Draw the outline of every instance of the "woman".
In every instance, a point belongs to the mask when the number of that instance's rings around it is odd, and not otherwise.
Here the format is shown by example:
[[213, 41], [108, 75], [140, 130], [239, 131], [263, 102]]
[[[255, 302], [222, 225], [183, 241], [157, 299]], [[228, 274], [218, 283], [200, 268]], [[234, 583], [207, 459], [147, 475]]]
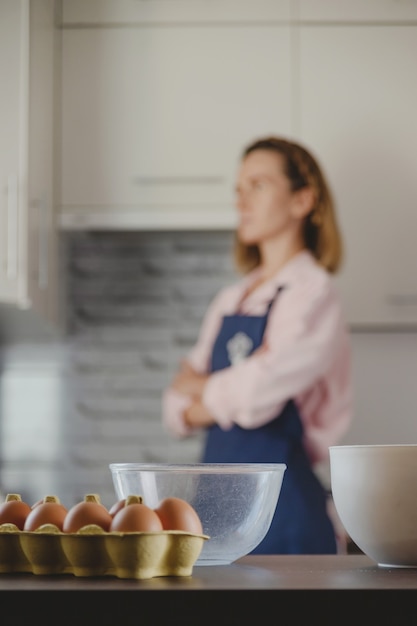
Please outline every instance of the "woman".
[[275, 515], [268, 533], [253, 553], [308, 554], [337, 552], [335, 528], [330, 518], [326, 493], [314, 470], [315, 464], [328, 459], [328, 447], [337, 443], [348, 428], [351, 418], [351, 365], [349, 336], [331, 274], [340, 269], [342, 244], [329, 187], [317, 162], [309, 152], [299, 144], [277, 137], [265, 137], [245, 148], [237, 177], [236, 200], [239, 219], [236, 236], [235, 255], [237, 267], [245, 276], [235, 284], [221, 290], [208, 309], [196, 344], [182, 364], [163, 397], [163, 420], [167, 429], [177, 437], [189, 436], [201, 429], [207, 430], [202, 462], [268, 462], [285, 463], [287, 467]]

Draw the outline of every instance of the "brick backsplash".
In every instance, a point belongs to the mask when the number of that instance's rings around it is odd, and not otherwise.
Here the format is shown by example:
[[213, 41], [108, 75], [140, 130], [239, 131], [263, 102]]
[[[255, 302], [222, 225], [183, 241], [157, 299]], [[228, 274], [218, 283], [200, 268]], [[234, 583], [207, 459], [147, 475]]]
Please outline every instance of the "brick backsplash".
[[201, 442], [199, 437], [183, 441], [174, 440], [164, 432], [161, 422], [161, 392], [170, 379], [179, 360], [195, 341], [202, 318], [208, 304], [219, 288], [235, 278], [231, 252], [232, 236], [230, 232], [208, 232], [90, 233], [71, 233], [66, 236], [67, 320], [69, 406], [65, 410], [65, 441], [68, 470], [63, 477], [62, 492], [73, 502], [89, 491], [99, 493], [106, 504], [111, 504], [115, 497], [108, 467], [109, 462], [149, 461], [166, 462], [192, 462], [198, 460]]
[[[62, 281], [64, 288], [65, 331], [57, 344], [32, 347], [28, 359], [28, 345], [19, 346], [17, 368], [5, 359], [2, 380], [14, 402], [4, 403], [0, 427], [7, 436], [0, 439], [0, 492], [18, 492], [33, 501], [53, 492], [67, 505], [77, 502], [87, 493], [98, 493], [105, 505], [114, 503], [115, 495], [108, 464], [112, 462], [193, 462], [199, 459], [201, 438], [197, 437], [181, 441], [173, 439], [164, 431], [161, 421], [161, 392], [171, 378], [180, 359], [195, 341], [206, 307], [219, 288], [236, 277], [231, 252], [233, 235], [229, 232], [183, 232], [66, 232], [62, 238]], [[60, 388], [60, 408], [44, 390], [51, 387]], [[33, 393], [28, 393], [28, 376], [33, 382]], [[43, 448], [48, 454], [39, 451], [40, 436]]]

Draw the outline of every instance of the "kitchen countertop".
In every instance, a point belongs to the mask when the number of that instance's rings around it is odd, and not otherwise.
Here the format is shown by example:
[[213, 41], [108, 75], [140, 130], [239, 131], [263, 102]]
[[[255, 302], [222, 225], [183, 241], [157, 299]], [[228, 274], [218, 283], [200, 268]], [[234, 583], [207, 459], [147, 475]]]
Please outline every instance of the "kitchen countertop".
[[[161, 623], [200, 626], [195, 614], [215, 619], [217, 624], [250, 624], [259, 622], [258, 612], [274, 611], [275, 616], [291, 613], [292, 619], [284, 624], [337, 624], [336, 616], [355, 619], [355, 624], [408, 624], [417, 622], [417, 617], [410, 621], [410, 610], [417, 614], [417, 568], [392, 568], [380, 567], [365, 555], [290, 555], [247, 556], [227, 566], [194, 566], [191, 577], [162, 577], [143, 580], [121, 579], [113, 577], [81, 578], [70, 575], [56, 576], [38, 576], [31, 574], [0, 574], [0, 603], [1, 615], [13, 610], [17, 619], [12, 624], [27, 623], [28, 614], [33, 619], [45, 615], [45, 607], [51, 603], [62, 607], [63, 616], [75, 624], [121, 625], [136, 624], [144, 626]], [[102, 614], [104, 621], [97, 619]]]

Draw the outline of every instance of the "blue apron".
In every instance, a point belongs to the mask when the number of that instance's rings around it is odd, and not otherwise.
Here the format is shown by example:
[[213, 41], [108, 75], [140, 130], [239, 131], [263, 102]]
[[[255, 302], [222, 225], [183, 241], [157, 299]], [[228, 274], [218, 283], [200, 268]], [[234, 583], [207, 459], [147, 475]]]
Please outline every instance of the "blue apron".
[[[337, 552], [336, 540], [333, 525], [327, 513], [327, 494], [313, 470], [302, 443], [303, 427], [297, 407], [293, 400], [289, 400], [279, 415], [267, 424], [255, 429], [244, 429], [235, 424], [229, 431], [224, 431], [217, 425], [208, 428], [202, 461], [208, 463], [224, 462], [229, 463], [283, 463], [287, 465], [277, 506], [269, 531], [261, 543], [253, 550], [252, 554], [333, 554]], [[231, 365], [231, 354], [239, 350], [248, 356], [261, 345], [271, 306], [283, 287], [279, 287], [275, 298], [270, 302], [266, 314], [262, 316], [252, 316], [240, 314], [225, 316], [213, 347], [211, 367], [213, 373]]]

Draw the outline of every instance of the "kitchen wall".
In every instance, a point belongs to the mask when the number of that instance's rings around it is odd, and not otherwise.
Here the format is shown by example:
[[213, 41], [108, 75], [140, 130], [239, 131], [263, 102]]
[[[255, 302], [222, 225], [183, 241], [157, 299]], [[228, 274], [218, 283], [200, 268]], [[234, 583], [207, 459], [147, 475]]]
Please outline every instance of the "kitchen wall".
[[[231, 233], [222, 232], [97, 233], [90, 232], [66, 234], [63, 240], [62, 278], [65, 286], [66, 329], [61, 335], [42, 335], [39, 330], [22, 338], [3, 346], [1, 386], [0, 487], [4, 492], [21, 492], [33, 501], [53, 491], [69, 504], [89, 492], [99, 493], [106, 504], [111, 504], [115, 498], [107, 463], [114, 461], [193, 461], [198, 459], [201, 441], [197, 438], [185, 441], [172, 440], [162, 429], [160, 408], [161, 392], [169, 380], [179, 359], [195, 340], [203, 313], [217, 289], [235, 276], [231, 258]], [[352, 337], [355, 393], [355, 416], [344, 443], [374, 443], [415, 442], [417, 333], [353, 333]], [[328, 467], [319, 469], [324, 480], [328, 481]]]
[[[137, 73], [136, 59], [142, 59], [151, 86], [158, 75], [166, 109], [141, 101], [148, 90], [139, 81], [126, 80], [126, 99], [108, 83], [110, 94], [118, 106], [106, 106], [94, 81], [78, 88], [81, 58], [87, 73], [89, 58], [79, 46], [78, 35], [90, 51], [90, 38], [101, 40], [103, 33], [93, 25], [90, 35], [70, 12], [111, 10], [122, 11], [159, 11], [163, 3], [150, 3], [72, 0], [64, 2], [68, 15], [63, 52], [75, 82], [63, 80], [64, 155], [62, 174], [72, 216], [73, 193], [79, 210], [69, 226], [86, 230], [62, 231], [60, 270], [64, 318], [62, 329], [52, 328], [33, 312], [0, 307], [0, 492], [19, 492], [33, 501], [52, 491], [69, 505], [93, 490], [111, 505], [114, 495], [107, 463], [114, 461], [196, 461], [202, 440], [175, 441], [161, 427], [160, 396], [182, 354], [194, 343], [206, 305], [221, 285], [235, 278], [230, 253], [231, 233], [226, 230], [162, 231], [158, 229], [172, 213], [169, 204], [165, 213], [133, 211], [134, 218], [158, 224], [156, 232], [88, 231], [100, 201], [85, 202], [94, 167], [112, 158], [94, 189], [107, 207], [113, 172], [121, 170], [113, 211], [103, 211], [106, 227], [112, 219], [118, 229], [132, 202], [126, 193], [136, 193], [135, 178], [128, 179], [131, 163], [136, 164], [136, 145], [142, 150], [146, 167], [154, 162], [156, 180], [165, 180], [164, 163], [178, 165], [177, 145], [202, 144], [198, 124], [207, 124], [193, 98], [181, 98], [181, 89], [172, 90], [174, 72], [152, 73], [146, 56], [126, 57]], [[415, 193], [412, 187], [415, 142], [409, 140], [414, 128], [402, 106], [415, 103], [414, 48], [415, 9], [407, 2], [283, 2], [281, 6], [294, 6], [305, 21], [298, 33], [291, 29], [288, 15], [278, 16], [280, 3], [229, 0], [226, 24], [208, 20], [217, 38], [218, 66], [209, 37], [201, 42], [201, 27], [196, 40], [207, 62], [206, 73], [199, 73], [196, 94], [217, 113], [217, 124], [212, 124], [202, 154], [212, 156], [195, 165], [193, 149], [184, 149], [181, 173], [218, 174], [220, 159], [231, 166], [239, 145], [260, 130], [259, 124], [275, 128], [276, 121], [321, 149], [344, 209], [344, 226], [349, 239], [348, 260], [358, 267], [348, 301], [362, 317], [369, 299], [376, 318], [387, 305], [400, 318], [415, 306], [413, 215]], [[352, 331], [355, 402], [354, 422], [343, 443], [377, 443], [415, 442], [417, 333], [401, 319], [396, 331], [379, 332], [371, 325]], [[186, 218], [221, 228], [223, 199], [196, 212], [195, 201], [208, 198], [191, 176]], [[224, 64], [219, 41], [238, 60], [243, 51], [259, 69], [248, 75], [245, 67]], [[177, 7], [170, 1], [171, 29], [163, 19], [159, 26], [165, 42], [178, 41]], [[170, 45], [163, 62], [186, 70], [193, 57], [179, 46], [176, 58]], [[231, 18], [232, 8], [254, 23], [252, 47], [246, 47], [246, 25]], [[177, 3], [183, 5], [183, 22], [190, 18], [191, 4], [210, 12], [220, 11], [220, 3]], [[205, 97], [219, 80], [224, 94], [232, 95], [225, 117], [221, 99]], [[122, 52], [131, 29], [122, 24], [119, 35], [111, 18], [111, 41], [116, 35]], [[136, 132], [142, 128], [141, 142], [133, 142], [130, 121], [123, 106], [132, 106]], [[179, 138], [166, 143], [164, 110]], [[81, 105], [92, 111], [81, 132], [77, 110]], [[155, 206], [160, 208], [172, 190], [166, 183]], [[91, 141], [99, 121], [107, 132], [99, 141]], [[259, 6], [277, 18], [258, 23]], [[286, 63], [300, 43], [295, 72]], [[114, 128], [121, 129], [127, 145], [113, 139]], [[263, 55], [274, 59], [273, 82]], [[152, 27], [143, 23], [139, 28], [144, 42]], [[272, 30], [281, 27], [288, 34], [278, 41]], [[72, 180], [69, 164], [84, 176]], [[89, 157], [89, 149], [98, 147], [101, 158]], [[213, 126], [225, 144], [220, 153]], [[328, 466], [319, 469], [325, 481], [329, 481]], [[189, 118], [183, 102], [190, 103], [194, 117]], [[145, 185], [140, 194], [151, 194], [155, 187]], [[370, 218], [364, 231], [362, 219], [365, 209]], [[357, 150], [358, 137], [369, 148]], [[114, 60], [115, 49], [107, 43], [106, 49]], [[386, 296], [398, 296], [396, 308]], [[154, 152], [142, 146], [145, 136]], [[93, 66], [92, 75], [106, 80]], [[115, 69], [114, 80], [126, 75]], [[155, 131], [162, 147], [155, 149]], [[92, 88], [94, 99], [89, 100], [87, 86]], [[136, 107], [131, 88], [143, 109]], [[375, 143], [374, 128], [382, 129]], [[152, 129], [146, 114], [156, 121]], [[119, 66], [127, 68], [123, 54]], [[177, 123], [183, 114], [186, 124]], [[270, 95], [259, 100], [258, 93]]]

